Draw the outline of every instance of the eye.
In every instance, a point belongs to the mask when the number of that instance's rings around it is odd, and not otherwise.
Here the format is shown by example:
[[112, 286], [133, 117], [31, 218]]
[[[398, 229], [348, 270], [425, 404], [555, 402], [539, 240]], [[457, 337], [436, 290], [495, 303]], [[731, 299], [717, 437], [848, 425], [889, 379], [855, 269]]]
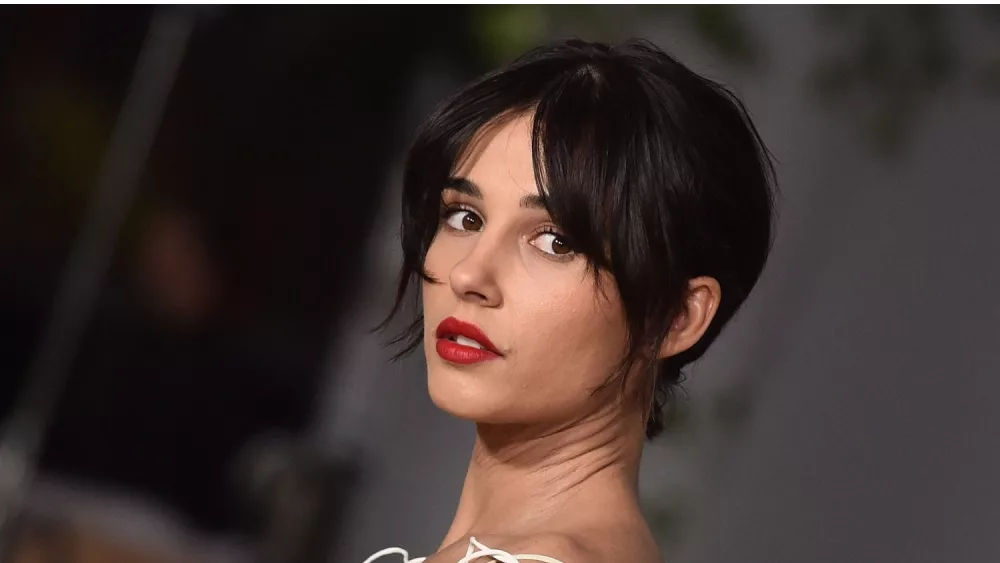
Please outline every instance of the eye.
[[476, 213], [470, 210], [458, 208], [445, 211], [445, 222], [449, 227], [458, 231], [470, 231], [477, 232], [483, 230], [483, 221]]
[[574, 252], [567, 240], [562, 235], [552, 232], [543, 232], [531, 240], [531, 244], [546, 254], [557, 256], [568, 256], [573, 254]]

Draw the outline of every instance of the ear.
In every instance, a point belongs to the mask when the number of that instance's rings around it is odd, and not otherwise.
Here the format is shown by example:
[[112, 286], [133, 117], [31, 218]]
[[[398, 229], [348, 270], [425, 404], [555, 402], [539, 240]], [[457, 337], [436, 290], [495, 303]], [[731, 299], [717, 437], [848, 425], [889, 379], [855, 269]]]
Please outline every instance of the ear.
[[689, 349], [697, 343], [710, 325], [715, 315], [721, 300], [721, 287], [715, 278], [705, 276], [691, 279], [688, 285], [688, 290], [682, 307], [676, 316], [667, 335], [662, 344], [659, 352], [658, 359], [664, 359], [681, 353]]

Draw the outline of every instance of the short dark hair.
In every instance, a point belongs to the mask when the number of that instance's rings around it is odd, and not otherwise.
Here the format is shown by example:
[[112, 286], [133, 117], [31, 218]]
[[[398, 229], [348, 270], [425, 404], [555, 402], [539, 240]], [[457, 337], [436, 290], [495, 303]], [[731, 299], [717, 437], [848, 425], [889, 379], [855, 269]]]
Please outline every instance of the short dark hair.
[[[723, 86], [696, 74], [648, 41], [633, 39], [615, 46], [572, 39], [534, 49], [503, 68], [483, 76], [444, 100], [418, 131], [407, 158], [403, 180], [401, 241], [404, 257], [395, 303], [383, 327], [400, 311], [411, 282], [419, 278], [434, 282], [422, 265], [439, 226], [441, 194], [462, 155], [480, 130], [507, 116], [533, 112], [532, 146], [539, 196], [576, 251], [585, 255], [594, 273], [611, 272], [622, 300], [628, 331], [628, 346], [620, 368], [608, 382], [625, 376], [644, 350], [658, 349], [683, 304], [689, 280], [699, 276], [715, 277], [722, 289], [721, 302], [706, 334], [688, 351], [661, 361], [649, 360], [643, 372], [652, 378], [646, 436], [652, 439], [664, 429], [664, 411], [682, 377], [681, 368], [700, 357], [746, 299], [761, 274], [773, 241], [775, 175], [771, 158], [740, 100]], [[423, 338], [423, 319], [420, 313], [392, 343], [405, 345], [397, 358], [419, 346]]]

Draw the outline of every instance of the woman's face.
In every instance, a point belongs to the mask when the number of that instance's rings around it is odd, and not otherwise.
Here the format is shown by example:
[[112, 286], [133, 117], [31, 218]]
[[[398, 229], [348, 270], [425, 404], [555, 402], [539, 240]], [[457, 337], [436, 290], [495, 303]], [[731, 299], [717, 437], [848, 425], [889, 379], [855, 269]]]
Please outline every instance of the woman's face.
[[597, 287], [583, 255], [575, 255], [539, 201], [531, 154], [530, 115], [504, 121], [484, 133], [454, 175], [456, 182], [442, 193], [443, 220], [426, 256], [425, 268], [438, 283], [423, 283], [425, 346], [431, 397], [437, 406], [459, 417], [486, 423], [545, 424], [570, 422], [592, 412], [610, 400], [607, 393], [593, 394], [594, 389], [606, 382], [623, 356], [626, 333], [624, 316], [615, 285], [608, 276]]

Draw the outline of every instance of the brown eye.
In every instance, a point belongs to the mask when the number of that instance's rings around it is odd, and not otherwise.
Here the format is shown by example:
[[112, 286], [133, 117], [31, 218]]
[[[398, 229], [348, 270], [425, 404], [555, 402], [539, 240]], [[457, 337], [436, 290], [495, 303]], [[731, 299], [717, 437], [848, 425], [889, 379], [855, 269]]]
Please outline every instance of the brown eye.
[[459, 231], [472, 231], [474, 232], [481, 231], [483, 227], [483, 221], [477, 214], [471, 211], [463, 209], [455, 209], [448, 214], [446, 218], [446, 223], [452, 228]]
[[567, 243], [566, 243], [559, 238], [555, 237], [552, 242], [552, 249], [555, 254], [560, 255], [568, 254], [572, 251]]
[[547, 254], [558, 256], [567, 256], [573, 254], [574, 252], [570, 245], [562, 236], [555, 233], [547, 232], [540, 234], [531, 241], [531, 244], [543, 252]]

